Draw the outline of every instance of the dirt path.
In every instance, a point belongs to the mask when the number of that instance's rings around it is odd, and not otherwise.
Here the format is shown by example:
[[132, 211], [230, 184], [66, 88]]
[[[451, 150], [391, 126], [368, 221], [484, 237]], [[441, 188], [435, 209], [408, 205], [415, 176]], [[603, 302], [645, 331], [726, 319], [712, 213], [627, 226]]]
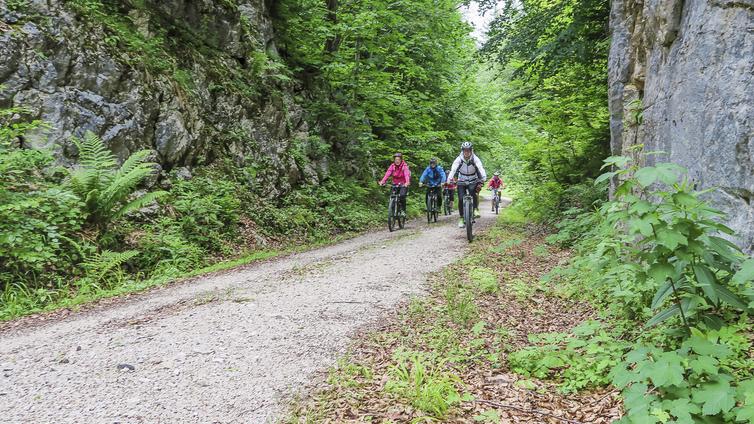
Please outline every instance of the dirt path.
[[[457, 259], [468, 245], [462, 230], [455, 227], [456, 214], [430, 226], [420, 221], [410, 222], [405, 231], [369, 233], [346, 242], [162, 290], [104, 310], [87, 313], [37, 327], [16, 329], [0, 336], [0, 422], [48, 423], [116, 422], [120, 423], [195, 422], [270, 422], [280, 410], [280, 400], [305, 389], [316, 371], [329, 367], [348, 344], [350, 334], [411, 294], [420, 294], [427, 274]], [[481, 230], [494, 217], [483, 207], [483, 217], [474, 229]]]

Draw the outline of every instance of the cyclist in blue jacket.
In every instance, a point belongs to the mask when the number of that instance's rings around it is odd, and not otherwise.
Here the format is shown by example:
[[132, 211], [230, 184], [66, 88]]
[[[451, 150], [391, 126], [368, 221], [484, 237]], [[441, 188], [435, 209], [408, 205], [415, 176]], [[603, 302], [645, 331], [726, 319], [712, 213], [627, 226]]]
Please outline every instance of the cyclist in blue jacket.
[[428, 199], [431, 190], [435, 191], [438, 202], [438, 211], [442, 206], [442, 195], [441, 191], [443, 181], [444, 183], [447, 177], [445, 172], [438, 162], [436, 158], [432, 158], [429, 163], [429, 164], [422, 174], [419, 180], [420, 185], [425, 183], [428, 187], [425, 197], [425, 204], [428, 208]]

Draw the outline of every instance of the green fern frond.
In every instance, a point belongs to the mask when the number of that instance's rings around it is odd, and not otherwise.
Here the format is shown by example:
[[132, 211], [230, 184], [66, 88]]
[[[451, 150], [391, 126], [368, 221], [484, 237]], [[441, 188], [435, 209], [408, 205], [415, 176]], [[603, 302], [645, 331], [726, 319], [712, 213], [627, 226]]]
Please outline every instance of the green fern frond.
[[131, 212], [136, 211], [155, 201], [169, 193], [162, 191], [156, 191], [144, 195], [133, 200], [114, 213], [114, 218], [119, 218]]
[[109, 211], [119, 203], [125, 200], [143, 180], [154, 172], [153, 164], [144, 163], [137, 166], [128, 173], [115, 178], [102, 194], [100, 200], [102, 206]]
[[83, 168], [100, 172], [113, 170], [117, 166], [116, 159], [112, 152], [107, 148], [99, 137], [90, 131], [87, 131], [82, 139], [73, 138], [72, 140], [79, 150], [79, 162]]
[[149, 150], [143, 150], [134, 153], [130, 155], [126, 161], [122, 164], [120, 168], [116, 173], [114, 179], [116, 180], [132, 171], [137, 167], [145, 162], [147, 158], [151, 153]]
[[130, 250], [122, 252], [114, 252], [105, 250], [100, 253], [88, 258], [83, 264], [86, 274], [84, 278], [94, 283], [99, 283], [113, 271], [120, 268], [122, 265], [139, 254], [137, 250]]

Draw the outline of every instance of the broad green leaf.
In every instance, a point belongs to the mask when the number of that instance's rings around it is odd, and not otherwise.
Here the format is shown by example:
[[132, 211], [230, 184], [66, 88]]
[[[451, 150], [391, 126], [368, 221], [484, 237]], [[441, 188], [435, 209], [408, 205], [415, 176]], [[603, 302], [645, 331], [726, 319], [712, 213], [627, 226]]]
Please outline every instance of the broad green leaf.
[[657, 181], [659, 174], [657, 168], [649, 166], [650, 167], [644, 167], [640, 169], [635, 173], [635, 177], [641, 186], [647, 187], [651, 185]]
[[676, 303], [669, 308], [657, 314], [646, 323], [646, 326], [649, 327], [656, 325], [680, 313], [680, 309]]
[[727, 380], [723, 379], [719, 379], [718, 381], [710, 382], [704, 384], [698, 389], [692, 392], [692, 397], [694, 402], [698, 404], [702, 404], [702, 411], [704, 415], [714, 415], [723, 412], [728, 412], [735, 406], [735, 391]]
[[678, 182], [678, 174], [685, 172], [684, 168], [676, 164], [669, 162], [664, 163], [660, 163], [656, 165], [658, 175], [658, 179], [665, 184], [671, 185]]
[[651, 309], [655, 309], [662, 304], [667, 297], [672, 293], [672, 286], [671, 282], [667, 281], [660, 286], [655, 295], [652, 301], [651, 305]]
[[696, 353], [703, 356], [708, 356], [723, 359], [729, 356], [731, 352], [728, 347], [722, 344], [712, 342], [704, 336], [692, 335], [689, 339], [684, 342], [682, 346], [688, 347]]
[[705, 294], [713, 303], [717, 304], [719, 299], [718, 297], [718, 293], [714, 286], [717, 284], [715, 276], [709, 268], [703, 265], [693, 265], [693, 268], [696, 279]]
[[684, 381], [684, 369], [681, 365], [681, 358], [676, 352], [665, 352], [652, 366], [653, 369], [650, 378], [655, 387], [680, 386]]
[[687, 207], [691, 207], [695, 206], [699, 204], [699, 200], [691, 194], [684, 192], [677, 192], [672, 195], [673, 202], [680, 206]]
[[690, 361], [689, 362], [689, 366], [694, 372], [698, 374], [717, 375], [719, 372], [719, 363], [717, 359], [713, 357], [709, 356], [705, 356], [701, 355], [703, 356], [698, 356]]
[[745, 423], [754, 424], [754, 404], [747, 404], [736, 409], [736, 421]]
[[629, 223], [629, 231], [632, 235], [638, 233], [646, 237], [653, 235], [653, 229], [651, 223], [647, 220], [639, 218], [637, 219], [632, 219]]
[[737, 396], [739, 400], [748, 404], [754, 405], [754, 379], [749, 379], [737, 383]]
[[698, 414], [700, 410], [699, 406], [690, 402], [690, 399], [686, 398], [680, 398], [673, 400], [667, 400], [663, 401], [663, 407], [669, 411], [676, 419], [676, 424], [694, 424], [695, 422], [691, 414]]
[[742, 284], [746, 282], [754, 280], [754, 257], [746, 260], [742, 263], [740, 268], [733, 277], [732, 281], [735, 283]]
[[606, 172], [608, 173], [604, 173], [597, 177], [594, 181], [594, 185], [599, 185], [599, 184], [604, 182], [616, 175], [616, 172]]
[[679, 245], [686, 245], [688, 242], [686, 237], [682, 234], [670, 228], [657, 228], [657, 243], [666, 247], [671, 250], [675, 250]]
[[744, 310], [748, 309], [748, 305], [741, 298], [724, 286], [716, 283], [713, 287], [717, 294], [720, 299], [730, 305], [740, 310]]
[[651, 265], [647, 272], [650, 277], [658, 283], [663, 283], [670, 279], [674, 279], [676, 272], [675, 268], [671, 265], [665, 262], [656, 262]]
[[628, 163], [632, 161], [631, 157], [621, 156], [610, 156], [603, 160], [603, 164], [601, 169], [611, 166], [615, 166], [619, 168], [625, 167]]
[[733, 253], [738, 251], [738, 247], [729, 241], [719, 237], [715, 236], [709, 236], [708, 238], [710, 247], [723, 257], [733, 262], [736, 262], [740, 259]]

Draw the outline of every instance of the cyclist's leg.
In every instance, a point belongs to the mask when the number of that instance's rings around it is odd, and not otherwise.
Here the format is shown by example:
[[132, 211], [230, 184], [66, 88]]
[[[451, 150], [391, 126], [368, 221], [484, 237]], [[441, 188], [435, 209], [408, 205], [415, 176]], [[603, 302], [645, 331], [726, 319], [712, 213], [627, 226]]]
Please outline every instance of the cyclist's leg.
[[407, 187], [403, 186], [400, 189], [399, 196], [399, 200], [400, 208], [402, 212], [406, 212], [406, 203], [407, 191]]
[[[472, 194], [473, 196], [473, 201], [475, 211], [479, 206], [479, 196], [475, 186], [473, 187], [469, 187], [470, 190], [473, 190]], [[480, 183], [477, 183], [477, 187], [478, 185]]]
[[462, 185], [458, 185], [457, 189], [458, 193], [458, 207], [459, 213], [461, 218], [463, 218], [463, 198], [465, 194], [466, 186]]
[[429, 200], [430, 188], [428, 188], [425, 193], [425, 206], [428, 211], [429, 208]]
[[443, 202], [443, 198], [440, 185], [432, 189], [435, 191], [435, 195], [437, 199], [437, 210], [441, 210]]

